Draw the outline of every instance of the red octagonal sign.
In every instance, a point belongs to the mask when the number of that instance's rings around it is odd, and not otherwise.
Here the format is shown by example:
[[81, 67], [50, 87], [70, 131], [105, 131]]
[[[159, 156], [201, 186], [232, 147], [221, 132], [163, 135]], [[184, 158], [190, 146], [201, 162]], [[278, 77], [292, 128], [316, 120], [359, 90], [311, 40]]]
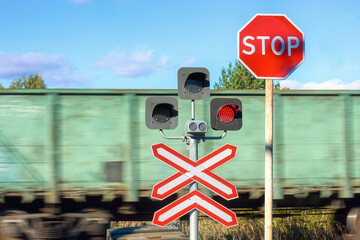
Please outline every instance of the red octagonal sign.
[[304, 33], [284, 15], [256, 14], [238, 33], [238, 58], [240, 62], [256, 76], [256, 78], [273, 79], [286, 79], [304, 60]]

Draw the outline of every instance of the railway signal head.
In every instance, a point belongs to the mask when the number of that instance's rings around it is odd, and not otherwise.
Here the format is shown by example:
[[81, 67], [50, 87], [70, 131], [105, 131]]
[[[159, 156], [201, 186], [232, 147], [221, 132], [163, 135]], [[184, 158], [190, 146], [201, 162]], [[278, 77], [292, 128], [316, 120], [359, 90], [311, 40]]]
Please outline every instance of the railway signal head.
[[240, 100], [236, 98], [213, 98], [210, 104], [210, 113], [211, 127], [215, 130], [230, 130], [234, 131], [239, 130], [242, 126], [242, 105]]
[[187, 120], [185, 124], [185, 130], [187, 134], [196, 135], [204, 135], [207, 131], [207, 124], [205, 121], [197, 120]]
[[173, 97], [148, 97], [146, 101], [145, 114], [145, 122], [146, 126], [150, 129], [175, 129], [178, 124], [178, 104], [177, 100]]
[[202, 100], [206, 99], [210, 97], [210, 89], [209, 71], [205, 68], [182, 67], [178, 71], [178, 93], [179, 97], [183, 99], [198, 100]]

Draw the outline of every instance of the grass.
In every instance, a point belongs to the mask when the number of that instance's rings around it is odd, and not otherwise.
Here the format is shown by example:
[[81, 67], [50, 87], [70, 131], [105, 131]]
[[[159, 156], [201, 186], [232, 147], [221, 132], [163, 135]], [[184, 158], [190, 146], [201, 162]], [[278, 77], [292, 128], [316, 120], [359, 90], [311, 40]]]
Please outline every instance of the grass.
[[[285, 208], [273, 210], [273, 239], [282, 240], [294, 240], [298, 239], [305, 240], [341, 240], [345, 239], [341, 234], [345, 230], [338, 224], [334, 224], [334, 211], [326, 209], [296, 209]], [[264, 225], [263, 212], [259, 211], [254, 211], [247, 209], [235, 209], [238, 217], [238, 225], [233, 227], [227, 228], [201, 213], [199, 215], [199, 239], [204, 240], [259, 240], [264, 239]], [[118, 222], [112, 227], [132, 227], [152, 224], [151, 222]], [[188, 236], [189, 234], [189, 225], [188, 220], [178, 220], [177, 223], [180, 229]]]

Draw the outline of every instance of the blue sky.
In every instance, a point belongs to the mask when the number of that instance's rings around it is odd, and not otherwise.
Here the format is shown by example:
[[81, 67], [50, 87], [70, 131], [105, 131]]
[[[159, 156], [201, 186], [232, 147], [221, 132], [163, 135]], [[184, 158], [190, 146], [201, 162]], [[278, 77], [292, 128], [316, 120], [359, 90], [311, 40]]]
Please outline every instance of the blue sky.
[[11, 80], [25, 73], [29, 74], [38, 71], [44, 78], [49, 88], [164, 89], [177, 89], [177, 70], [183, 66], [206, 67], [210, 70], [211, 86], [217, 81], [222, 67], [226, 67], [230, 61], [235, 61], [237, 57], [237, 32], [257, 13], [285, 14], [304, 32], [306, 41], [305, 60], [286, 80], [281, 81], [281, 85], [296, 89], [360, 89], [360, 1], [356, 0], [335, 1], [331, 0], [275, 1], [261, 0], [226, 0], [222, 1], [208, 0], [47, 0], [0, 0], [0, 83], [7, 88]]

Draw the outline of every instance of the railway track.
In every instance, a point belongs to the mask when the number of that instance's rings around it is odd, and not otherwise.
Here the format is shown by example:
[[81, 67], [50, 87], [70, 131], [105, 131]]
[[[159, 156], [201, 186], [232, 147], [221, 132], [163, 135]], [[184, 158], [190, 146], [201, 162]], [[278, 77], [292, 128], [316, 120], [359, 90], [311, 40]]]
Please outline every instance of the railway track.
[[351, 234], [344, 234], [343, 236], [344, 240], [359, 240], [360, 238], [360, 236], [359, 235]]
[[155, 240], [184, 240], [188, 239], [177, 227], [173, 226], [162, 228], [164, 227], [150, 226], [143, 226], [139, 227], [133, 227], [113, 229], [108, 229], [107, 231], [106, 240], [146, 240], [150, 239]]

